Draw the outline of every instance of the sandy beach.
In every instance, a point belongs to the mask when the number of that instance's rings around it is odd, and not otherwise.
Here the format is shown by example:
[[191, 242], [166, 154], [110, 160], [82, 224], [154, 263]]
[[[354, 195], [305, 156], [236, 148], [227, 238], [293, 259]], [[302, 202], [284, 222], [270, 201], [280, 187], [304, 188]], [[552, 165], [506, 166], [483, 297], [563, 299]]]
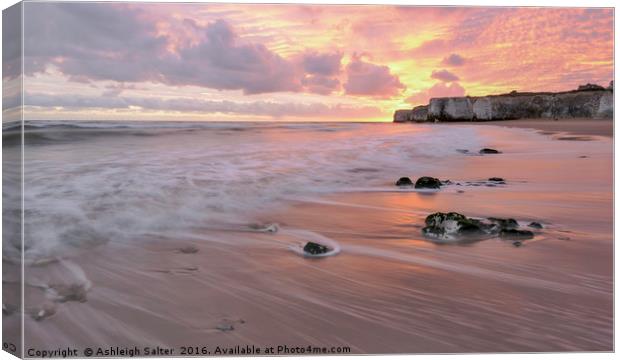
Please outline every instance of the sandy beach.
[[[477, 122], [469, 122], [466, 124], [483, 125], [493, 125], [518, 128], [522, 128], [537, 129], [546, 133], [569, 133], [575, 135], [592, 135], [613, 137], [613, 119], [581, 119], [577, 118], [571, 119], [560, 119], [538, 118], [536, 119], [527, 119]], [[456, 123], [443, 123], [440, 125], [449, 124], [458, 124]]]
[[[92, 197], [91, 205], [81, 204], [86, 218], [97, 215], [96, 221], [134, 235], [79, 246], [63, 247], [63, 255], [46, 256], [53, 261], [34, 263], [26, 268], [26, 309], [25, 330], [27, 347], [100, 346], [206, 346], [213, 351], [218, 346], [302, 346], [348, 347], [352, 353], [402, 353], [600, 351], [613, 351], [612, 151], [611, 122], [536, 122], [529, 121], [492, 124], [406, 125], [385, 124], [325, 126], [297, 129], [260, 129], [261, 139], [289, 139], [287, 157], [326, 174], [333, 171], [320, 161], [292, 145], [310, 132], [321, 135], [324, 154], [344, 170], [327, 179], [284, 164], [277, 154], [262, 152], [256, 158], [268, 157], [267, 167], [257, 166], [267, 176], [288, 174], [288, 180], [275, 186], [277, 196], [255, 200], [247, 187], [236, 188], [225, 198], [232, 207], [241, 195], [240, 206], [260, 208], [253, 216], [233, 208], [217, 207], [207, 221], [185, 222], [174, 213], [199, 215], [210, 208], [194, 208], [193, 202], [176, 203], [159, 217], [161, 226], [143, 223], [137, 233], [125, 220], [139, 221], [141, 208], [120, 208], [112, 218], [106, 210], [127, 197], [126, 189], [135, 190], [131, 181], [118, 188], [119, 198], [105, 188], [106, 198]], [[525, 227], [533, 220], [545, 226], [517, 249], [511, 242], [495, 238], [465, 245], [439, 245], [420, 234], [426, 215], [438, 211], [457, 211], [472, 217], [512, 217]], [[427, 175], [454, 182], [437, 192], [427, 193], [393, 187], [393, 182], [401, 176], [417, 177]], [[338, 255], [316, 259], [300, 256], [295, 250], [309, 240], [340, 248]], [[200, 131], [168, 134], [172, 138], [158, 143], [174, 154], [176, 143], [192, 143]], [[48, 290], [51, 284], [75, 285], [81, 295], [54, 301]], [[175, 192], [180, 202], [187, 195], [168, 181], [172, 168], [157, 175], [166, 197]], [[233, 136], [244, 144], [255, 136], [250, 131], [220, 129], [217, 137]], [[336, 189], [318, 193], [302, 191], [309, 186], [324, 186], [325, 181], [344, 184]], [[355, 142], [345, 148], [333, 140], [349, 138], [354, 131], [367, 149]], [[113, 141], [103, 136], [88, 142], [82, 153], [85, 162], [98, 141]], [[278, 232], [256, 231], [250, 224], [278, 224]], [[146, 206], [156, 217], [158, 208], [168, 204], [155, 197]], [[502, 154], [478, 156], [476, 151], [483, 146], [501, 150]], [[141, 153], [143, 162], [130, 173], [137, 175], [143, 168], [156, 165]], [[31, 316], [49, 305], [55, 313], [38, 320]], [[492, 187], [484, 180], [498, 175], [507, 183]], [[111, 156], [99, 153], [102, 162], [123, 169]], [[133, 144], [134, 138], [115, 136], [118, 146]], [[211, 160], [185, 155], [204, 169]], [[156, 197], [145, 176], [140, 188]], [[93, 229], [92, 239], [116, 233]], [[20, 319], [14, 315], [4, 317], [5, 328]], [[560, 141], [569, 131], [578, 141]], [[15, 266], [4, 259], [5, 276]], [[81, 173], [80, 186], [92, 178]], [[455, 151], [467, 146], [472, 156]], [[184, 161], [174, 164], [180, 175]], [[9, 282], [3, 284], [5, 293], [12, 290]], [[214, 201], [199, 196], [196, 203]], [[156, 135], [140, 136], [145, 142]], [[47, 203], [39, 202], [42, 214]], [[284, 192], [284, 184], [295, 186]], [[262, 187], [262, 195], [273, 188]], [[329, 146], [339, 145], [332, 154]], [[50, 148], [45, 156], [55, 156]]]

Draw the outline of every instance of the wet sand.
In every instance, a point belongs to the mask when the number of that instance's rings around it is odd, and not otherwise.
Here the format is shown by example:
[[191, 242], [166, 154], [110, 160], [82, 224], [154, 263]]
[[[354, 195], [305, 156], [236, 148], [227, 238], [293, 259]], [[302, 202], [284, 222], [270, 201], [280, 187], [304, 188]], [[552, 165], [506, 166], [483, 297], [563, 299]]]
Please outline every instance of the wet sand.
[[[114, 346], [246, 346], [349, 346], [352, 353], [538, 352], [543, 351], [613, 351], [612, 139], [594, 136], [587, 142], [561, 141], [531, 131], [488, 126], [478, 130], [489, 146], [504, 151], [499, 155], [458, 157], [445, 164], [437, 174], [386, 174], [386, 187], [321, 196], [288, 198], [288, 206], [261, 215], [256, 221], [281, 225], [275, 234], [198, 227], [180, 237], [164, 231], [131, 243], [109, 243], [81, 255], [41, 267], [27, 267], [27, 280], [32, 284], [49, 284], [59, 280], [89, 284], [87, 300], [55, 303], [55, 314], [38, 322], [27, 316], [25, 323], [26, 340], [32, 347], [109, 345]], [[519, 249], [506, 241], [491, 239], [467, 245], [435, 245], [420, 234], [425, 215], [437, 211], [457, 211], [472, 217], [514, 217], [523, 225], [536, 220], [545, 226]], [[401, 175], [415, 177], [429, 175], [462, 183], [500, 176], [508, 182], [496, 187], [452, 185], [430, 194], [393, 189], [392, 182]], [[338, 243], [343, 248], [337, 256], [311, 260], [298, 255], [291, 248], [323, 237]], [[29, 287], [27, 311], [36, 313], [47, 300], [36, 287]], [[83, 269], [83, 277], [71, 265]], [[5, 317], [5, 324], [18, 318]]]
[[[546, 133], [566, 133], [580, 135], [595, 135], [600, 136], [613, 137], [613, 119], [556, 119], [539, 118], [535, 119], [525, 119], [513, 120], [493, 121], [467, 122], [467, 124], [480, 125], [493, 125], [518, 128], [536, 129]], [[441, 123], [444, 124], [458, 124], [456, 123]]]

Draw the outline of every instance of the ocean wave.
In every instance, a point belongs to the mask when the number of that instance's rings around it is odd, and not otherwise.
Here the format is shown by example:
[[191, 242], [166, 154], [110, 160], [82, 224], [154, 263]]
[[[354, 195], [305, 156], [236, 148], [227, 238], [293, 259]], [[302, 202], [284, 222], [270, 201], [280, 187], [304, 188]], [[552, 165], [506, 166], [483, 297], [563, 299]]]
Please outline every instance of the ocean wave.
[[[287, 204], [290, 198], [301, 197], [312, 198], [326, 194], [350, 191], [391, 191], [387, 186], [400, 176], [437, 174], [447, 160], [460, 156], [454, 148], [477, 148], [482, 141], [473, 129], [415, 126], [405, 129], [384, 124], [302, 124], [208, 123], [197, 126], [186, 123], [148, 124], [100, 122], [77, 123], [67, 122], [35, 123], [44, 139], [27, 137], [28, 148], [25, 169], [25, 256], [32, 262], [60, 256], [71, 256], [109, 242], [128, 242], [149, 238], [149, 234], [165, 231], [186, 232], [187, 228], [206, 227], [216, 224], [257, 222], [261, 215]], [[71, 131], [76, 127], [86, 127], [98, 134], [107, 129], [132, 128], [132, 132], [123, 136], [97, 136]], [[6, 209], [6, 225], [19, 224], [18, 218], [11, 222], [11, 216], [19, 209]], [[194, 131], [171, 132], [157, 126], [186, 127]], [[229, 136], [219, 135], [219, 129], [245, 129]], [[331, 127], [337, 131], [316, 134], [315, 130]], [[55, 131], [66, 126], [73, 127], [68, 131]], [[373, 171], [349, 171], [373, 167]]]

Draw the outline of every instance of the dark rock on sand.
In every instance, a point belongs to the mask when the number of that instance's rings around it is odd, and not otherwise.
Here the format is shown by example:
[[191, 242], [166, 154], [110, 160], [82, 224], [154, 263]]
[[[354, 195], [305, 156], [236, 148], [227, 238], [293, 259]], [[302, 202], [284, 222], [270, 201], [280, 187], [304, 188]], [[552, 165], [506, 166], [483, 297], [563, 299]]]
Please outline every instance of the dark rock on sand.
[[489, 148], [484, 148], [479, 151], [480, 154], [500, 154], [501, 152], [495, 149]]
[[436, 178], [424, 176], [418, 179], [415, 184], [415, 188], [420, 189], [439, 189], [441, 186], [441, 181]]
[[178, 252], [185, 254], [193, 254], [198, 252], [199, 250], [195, 246], [191, 245], [190, 245], [178, 249]]
[[330, 249], [326, 246], [316, 243], [312, 242], [308, 242], [303, 248], [304, 252], [314, 255], [317, 255], [327, 253]]
[[506, 181], [502, 178], [498, 177], [492, 177], [488, 179], [488, 181], [495, 182], [504, 182]]
[[425, 220], [426, 227], [422, 228], [422, 232], [425, 236], [441, 240], [451, 240], [460, 237], [478, 237], [486, 234], [487, 225], [478, 220], [469, 218], [461, 214], [455, 212], [445, 213], [438, 212], [427, 216]]
[[397, 186], [413, 186], [413, 184], [412, 180], [408, 177], [400, 177], [395, 184]]
[[538, 229], [542, 229], [543, 227], [543, 225], [537, 222], [531, 222], [528, 226], [532, 228]]
[[520, 241], [515, 241], [511, 244], [513, 244], [513, 246], [518, 247], [522, 246], [522, 242]]
[[519, 227], [519, 226], [518, 222], [514, 219], [510, 218], [505, 218], [507, 219], [501, 218], [490, 217], [487, 219], [493, 223], [498, 225], [500, 229], [513, 229]]
[[494, 236], [498, 236], [503, 239], [519, 241], [530, 239], [535, 236], [530, 230], [520, 230], [518, 222], [514, 219], [510, 218], [498, 218], [492, 217], [482, 220], [467, 217], [461, 214], [454, 212], [444, 213], [438, 212], [427, 216], [425, 220], [426, 227], [422, 228], [422, 233], [427, 237], [438, 240], [441, 242], [452, 242], [475, 241]]
[[532, 232], [528, 230], [508, 229], [502, 229], [499, 234], [500, 238], [511, 240], [521, 240], [532, 239], [534, 236], [533, 232]]

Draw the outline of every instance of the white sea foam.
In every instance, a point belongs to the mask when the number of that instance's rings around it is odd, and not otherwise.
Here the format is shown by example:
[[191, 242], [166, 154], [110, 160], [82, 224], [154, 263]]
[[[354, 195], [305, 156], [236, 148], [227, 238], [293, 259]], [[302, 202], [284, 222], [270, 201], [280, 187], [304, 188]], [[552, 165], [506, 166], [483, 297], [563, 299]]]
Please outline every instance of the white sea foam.
[[483, 143], [474, 129], [424, 126], [396, 127], [391, 124], [353, 124], [157, 123], [69, 122], [28, 123], [38, 129], [26, 136], [25, 195], [25, 235], [26, 257], [32, 261], [69, 255], [75, 251], [113, 241], [131, 241], [163, 230], [183, 232], [192, 227], [226, 223], [252, 223], [261, 213], [283, 204], [287, 198], [354, 190], [393, 191], [389, 187], [399, 176], [419, 176], [433, 174], [444, 159], [461, 155], [454, 149], [480, 147]]

